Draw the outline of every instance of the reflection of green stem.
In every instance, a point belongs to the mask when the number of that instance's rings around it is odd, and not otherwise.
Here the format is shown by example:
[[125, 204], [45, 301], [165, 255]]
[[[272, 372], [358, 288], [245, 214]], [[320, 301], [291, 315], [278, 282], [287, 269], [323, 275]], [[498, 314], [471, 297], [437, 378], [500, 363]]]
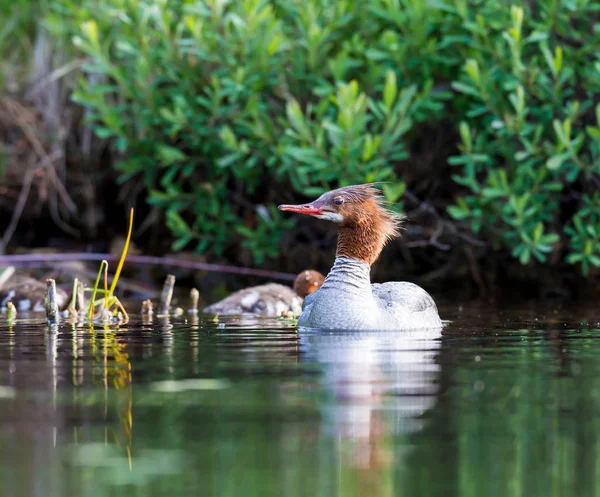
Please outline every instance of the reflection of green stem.
[[104, 266], [108, 267], [108, 263], [105, 259], [101, 263], [97, 277], [93, 288], [92, 295], [88, 315], [88, 319], [93, 319], [94, 308], [95, 304], [95, 299], [99, 284], [101, 276], [102, 275]]

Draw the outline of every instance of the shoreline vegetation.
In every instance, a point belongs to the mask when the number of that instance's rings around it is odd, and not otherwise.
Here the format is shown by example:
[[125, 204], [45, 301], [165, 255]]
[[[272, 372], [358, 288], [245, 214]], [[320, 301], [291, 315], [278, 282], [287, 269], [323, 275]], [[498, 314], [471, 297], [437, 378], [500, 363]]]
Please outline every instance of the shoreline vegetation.
[[395, 276], [441, 287], [468, 287], [478, 294], [491, 294], [509, 284], [533, 295], [572, 296], [597, 289], [600, 266], [600, 85], [598, 7], [592, 2], [533, 4], [529, 2], [382, 0], [363, 2], [316, 0], [105, 1], [0, 1], [7, 18], [0, 33], [0, 231], [0, 254], [21, 254], [25, 247], [54, 247], [66, 252], [120, 253], [109, 245], [127, 232], [126, 211], [135, 206], [137, 220], [133, 238], [140, 251], [127, 259], [194, 253], [199, 264], [250, 268], [292, 274], [307, 266], [326, 272], [333, 259], [336, 231], [309, 221], [284, 218], [274, 208], [279, 203], [298, 203], [336, 186], [379, 181], [385, 199], [408, 218], [401, 238], [391, 243], [374, 269], [374, 280]]

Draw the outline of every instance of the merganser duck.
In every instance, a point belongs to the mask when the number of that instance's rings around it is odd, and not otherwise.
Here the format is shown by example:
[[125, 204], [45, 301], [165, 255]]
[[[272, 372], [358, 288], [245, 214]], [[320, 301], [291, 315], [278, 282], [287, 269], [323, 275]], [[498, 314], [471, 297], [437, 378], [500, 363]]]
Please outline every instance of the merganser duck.
[[415, 284], [407, 282], [389, 282], [381, 284], [370, 284], [370, 269], [388, 241], [398, 236], [402, 217], [384, 207], [382, 195], [372, 183], [341, 188], [325, 193], [311, 203], [299, 205], [279, 205], [279, 210], [305, 214], [336, 223], [338, 227], [338, 237], [335, 263], [320, 288], [304, 300], [302, 312], [298, 319], [298, 326], [315, 328], [345, 330], [417, 329], [442, 327], [435, 302], [427, 292]]
[[294, 282], [293, 288], [280, 284], [272, 283], [246, 288], [238, 291], [220, 301], [209, 306], [204, 309], [204, 313], [226, 315], [238, 315], [251, 314], [266, 317], [278, 317], [289, 312], [295, 315], [300, 315], [302, 308], [302, 303], [305, 297], [315, 291], [323, 282], [325, 278], [321, 273], [313, 270], [306, 270], [299, 273]]

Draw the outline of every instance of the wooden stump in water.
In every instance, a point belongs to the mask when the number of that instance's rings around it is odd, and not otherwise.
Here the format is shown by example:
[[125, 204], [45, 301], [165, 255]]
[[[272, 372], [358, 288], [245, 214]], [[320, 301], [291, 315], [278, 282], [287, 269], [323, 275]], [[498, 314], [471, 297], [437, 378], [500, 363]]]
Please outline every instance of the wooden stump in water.
[[171, 302], [175, 281], [175, 275], [167, 275], [163, 288], [160, 301], [159, 310], [159, 315], [166, 315], [169, 313]]
[[47, 279], [46, 282], [47, 287], [46, 290], [45, 302], [47, 322], [51, 323], [57, 323], [59, 319], [58, 305], [56, 301], [56, 284], [54, 279]]
[[190, 302], [188, 312], [193, 313], [198, 313], [198, 311], [199, 291], [195, 288], [193, 288], [190, 292]]

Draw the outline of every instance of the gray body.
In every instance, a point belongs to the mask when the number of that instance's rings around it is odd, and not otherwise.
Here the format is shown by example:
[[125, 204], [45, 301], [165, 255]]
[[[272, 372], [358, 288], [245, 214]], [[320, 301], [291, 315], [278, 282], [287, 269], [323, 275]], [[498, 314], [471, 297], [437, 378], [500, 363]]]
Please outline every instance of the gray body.
[[298, 325], [303, 327], [344, 330], [404, 330], [442, 327], [436, 304], [429, 294], [419, 286], [408, 282], [389, 282], [382, 284], [370, 284], [370, 266], [365, 262], [342, 256], [335, 258], [334, 264], [321, 287], [305, 299], [301, 314], [298, 320]]

